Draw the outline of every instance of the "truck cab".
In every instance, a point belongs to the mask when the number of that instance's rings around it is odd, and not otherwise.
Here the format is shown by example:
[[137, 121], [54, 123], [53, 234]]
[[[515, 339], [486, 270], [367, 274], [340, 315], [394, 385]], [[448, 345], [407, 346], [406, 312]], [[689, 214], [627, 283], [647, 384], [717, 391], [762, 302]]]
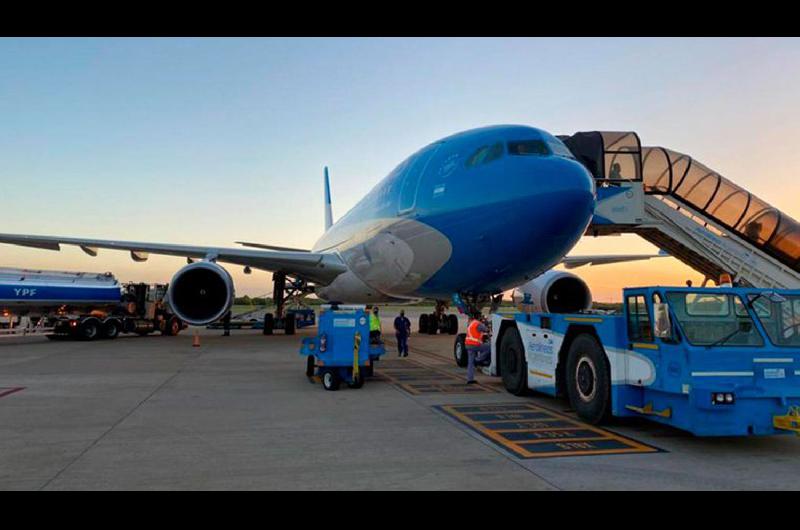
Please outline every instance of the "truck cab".
[[531, 390], [553, 395], [566, 394], [581, 419], [597, 424], [610, 417], [640, 416], [686, 430], [698, 435], [731, 435], [770, 434], [792, 431], [784, 426], [797, 425], [800, 397], [800, 291], [755, 289], [736, 287], [704, 288], [656, 286], [624, 289], [621, 313], [612, 314], [594, 311], [573, 314], [535, 313], [521, 307], [518, 312], [493, 315], [493, 327], [497, 332], [493, 339], [491, 373], [502, 377], [507, 390], [518, 395]]

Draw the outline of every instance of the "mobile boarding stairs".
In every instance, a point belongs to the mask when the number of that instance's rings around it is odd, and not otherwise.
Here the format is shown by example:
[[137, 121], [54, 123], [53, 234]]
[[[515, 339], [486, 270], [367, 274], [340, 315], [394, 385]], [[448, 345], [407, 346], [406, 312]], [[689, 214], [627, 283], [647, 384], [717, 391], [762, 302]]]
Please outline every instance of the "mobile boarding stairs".
[[662, 249], [710, 279], [719, 278], [722, 273], [728, 273], [739, 285], [763, 288], [800, 289], [800, 223], [687, 155], [661, 147], [642, 147], [636, 132], [593, 131], [560, 137], [575, 155], [590, 171], [596, 179], [598, 202], [594, 218], [585, 234], [594, 236], [634, 233]]

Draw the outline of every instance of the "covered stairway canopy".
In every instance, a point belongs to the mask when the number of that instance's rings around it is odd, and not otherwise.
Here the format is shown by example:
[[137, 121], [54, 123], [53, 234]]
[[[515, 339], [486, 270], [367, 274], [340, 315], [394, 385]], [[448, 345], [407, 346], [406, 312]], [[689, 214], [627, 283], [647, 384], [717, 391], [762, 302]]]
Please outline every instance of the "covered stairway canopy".
[[571, 136], [560, 137], [580, 161], [588, 168], [595, 178], [612, 184], [616, 180], [642, 180], [645, 193], [653, 195], [668, 195], [718, 224], [796, 271], [800, 271], [800, 223], [686, 154], [659, 147], [642, 147], [638, 135], [633, 132], [594, 131], [577, 133]]

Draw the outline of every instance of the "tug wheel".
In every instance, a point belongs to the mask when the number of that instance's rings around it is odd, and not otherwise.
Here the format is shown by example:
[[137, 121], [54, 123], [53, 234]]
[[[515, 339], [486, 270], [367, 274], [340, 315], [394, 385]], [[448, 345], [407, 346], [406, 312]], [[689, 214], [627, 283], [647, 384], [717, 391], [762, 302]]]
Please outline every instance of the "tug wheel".
[[611, 400], [610, 391], [611, 387], [610, 378], [610, 372], [604, 350], [592, 335], [582, 334], [575, 338], [570, 347], [567, 360], [566, 374], [567, 382], [567, 389], [571, 405], [581, 419], [592, 424], [600, 424], [609, 417]]
[[503, 383], [507, 391], [518, 396], [525, 394], [527, 390], [527, 374], [528, 370], [524, 352], [524, 348], [519, 331], [515, 328], [510, 328], [505, 331], [502, 337], [500, 345], [499, 358], [500, 371]]
[[331, 391], [335, 391], [339, 389], [341, 381], [340, 377], [334, 372], [330, 371], [326, 371], [322, 376], [322, 383], [325, 390]]
[[362, 387], [363, 387], [365, 381], [363, 373], [359, 373], [358, 376], [353, 376], [353, 381], [348, 383], [348, 387], [354, 389], [358, 389]]
[[315, 357], [312, 355], [308, 355], [307, 358], [306, 376], [310, 378], [314, 376], [315, 368]]
[[454, 356], [457, 366], [462, 367], [466, 367], [468, 363], [468, 356], [465, 342], [466, 334], [462, 333], [458, 334], [454, 343]]

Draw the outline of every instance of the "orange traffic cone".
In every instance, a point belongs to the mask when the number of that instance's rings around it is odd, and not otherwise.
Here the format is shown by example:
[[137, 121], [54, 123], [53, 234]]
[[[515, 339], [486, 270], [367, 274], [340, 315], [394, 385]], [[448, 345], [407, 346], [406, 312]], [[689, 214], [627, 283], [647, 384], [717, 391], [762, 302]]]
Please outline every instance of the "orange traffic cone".
[[200, 347], [200, 342], [199, 331], [195, 330], [193, 338], [192, 346], [195, 347]]

